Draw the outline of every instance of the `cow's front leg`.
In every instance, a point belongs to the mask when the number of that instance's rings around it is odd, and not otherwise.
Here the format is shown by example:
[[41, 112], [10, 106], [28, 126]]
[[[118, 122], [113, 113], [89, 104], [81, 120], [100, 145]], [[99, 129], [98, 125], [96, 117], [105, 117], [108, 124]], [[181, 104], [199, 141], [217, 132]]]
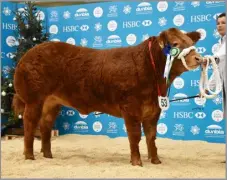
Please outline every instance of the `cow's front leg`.
[[129, 141], [130, 145], [131, 153], [131, 164], [135, 166], [136, 165], [142, 166], [142, 162], [140, 158], [139, 145], [139, 143], [141, 139], [141, 124], [138, 118], [139, 117], [134, 116], [130, 116], [130, 115], [124, 113], [123, 117], [124, 117], [126, 127]]
[[151, 163], [156, 164], [160, 164], [161, 162], [158, 157], [156, 143], [155, 145], [156, 133], [157, 120], [151, 119], [147, 119], [143, 121], [143, 125], [144, 131], [146, 138], [147, 147], [148, 151], [148, 159], [151, 159]]

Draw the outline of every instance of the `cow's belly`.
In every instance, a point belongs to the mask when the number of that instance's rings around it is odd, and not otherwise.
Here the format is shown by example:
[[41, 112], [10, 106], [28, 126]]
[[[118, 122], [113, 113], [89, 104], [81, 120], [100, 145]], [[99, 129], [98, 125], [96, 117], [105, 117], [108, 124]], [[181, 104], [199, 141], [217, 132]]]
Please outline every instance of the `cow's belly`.
[[101, 102], [99, 103], [95, 103], [87, 102], [82, 99], [78, 98], [64, 98], [59, 96], [53, 95], [52, 94], [52, 99], [54, 98], [56, 103], [68, 107], [76, 109], [81, 114], [87, 115], [92, 112], [98, 111], [99, 112], [105, 113], [116, 117], [122, 117], [121, 114], [120, 108], [118, 104], [105, 104]]

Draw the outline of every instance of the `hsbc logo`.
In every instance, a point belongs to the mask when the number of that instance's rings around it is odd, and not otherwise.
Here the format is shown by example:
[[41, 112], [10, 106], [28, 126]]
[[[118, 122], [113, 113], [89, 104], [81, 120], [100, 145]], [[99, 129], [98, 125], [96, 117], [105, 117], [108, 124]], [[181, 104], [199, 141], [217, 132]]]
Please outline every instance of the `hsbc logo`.
[[14, 53], [10, 52], [6, 54], [5, 52], [1, 52], [0, 57], [1, 58], [5, 58], [6, 57], [12, 59], [16, 56]]
[[213, 15], [213, 17], [216, 21], [217, 18], [221, 13], [217, 13]]
[[74, 116], [75, 114], [76, 113], [72, 110], [69, 110], [66, 112], [67, 116]]
[[1, 52], [0, 55], [0, 57], [1, 59], [5, 57], [5, 52]]
[[203, 112], [197, 112], [195, 115], [196, 118], [200, 119], [204, 119], [206, 116], [207, 115]]
[[206, 52], [206, 48], [204, 47], [198, 47], [197, 46], [196, 51], [201, 54]]
[[185, 112], [181, 111], [183, 112], [174, 112], [174, 118], [177, 119], [191, 119], [195, 116], [193, 116], [193, 112]]
[[63, 26], [63, 32], [74, 32], [79, 31], [80, 27], [81, 26], [75, 25], [77, 26]]
[[140, 23], [142, 22], [139, 21], [125, 21], [127, 22], [123, 22], [123, 28], [131, 28], [140, 27]]
[[83, 25], [81, 26], [77, 25], [75, 26], [63, 26], [63, 32], [71, 32], [84, 31], [88, 31], [89, 30], [89, 26], [87, 25]]
[[83, 25], [80, 27], [81, 31], [88, 31], [89, 27], [88, 25]]
[[15, 24], [6, 23], [2, 23], [2, 29], [11, 30], [16, 30], [17, 29], [17, 25]]
[[142, 25], [146, 27], [151, 25], [152, 23], [152, 21], [150, 20], [144, 20], [142, 23]]
[[191, 23], [206, 22], [207, 22], [211, 21], [212, 15], [210, 14], [206, 14], [208, 15], [195, 15], [191, 16], [190, 21], [191, 19]]
[[198, 87], [199, 85], [200, 80], [191, 80], [191, 87]]
[[137, 28], [141, 26], [141, 24], [144, 26], [146, 27], [151, 26], [152, 22], [151, 20], [144, 20], [143, 22], [142, 20], [142, 24], [141, 21], [127, 21], [123, 22], [123, 28]]

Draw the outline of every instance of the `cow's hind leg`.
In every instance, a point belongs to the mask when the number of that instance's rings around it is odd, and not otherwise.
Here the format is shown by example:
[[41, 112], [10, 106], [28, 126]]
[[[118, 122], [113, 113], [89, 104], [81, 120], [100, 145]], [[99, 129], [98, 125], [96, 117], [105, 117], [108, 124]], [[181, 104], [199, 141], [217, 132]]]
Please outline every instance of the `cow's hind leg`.
[[155, 145], [156, 135], [156, 130], [158, 118], [157, 120], [155, 119], [145, 119], [143, 122], [143, 127], [146, 138], [147, 147], [148, 151], [148, 159], [151, 159], [151, 163], [156, 164], [160, 164], [161, 162], [158, 157], [156, 143]]
[[34, 160], [33, 146], [34, 140], [34, 133], [36, 129], [41, 116], [42, 112], [43, 103], [34, 103], [32, 104], [27, 104], [25, 105], [25, 109], [23, 117], [24, 129], [24, 151], [25, 159], [29, 159]]
[[48, 97], [45, 102], [44, 104], [42, 116], [40, 123], [41, 138], [42, 144], [41, 152], [43, 152], [43, 156], [47, 158], [52, 158], [51, 147], [51, 133], [53, 125], [59, 113], [61, 106], [62, 105], [57, 104], [56, 100], [52, 97]]
[[133, 166], [137, 165], [142, 166], [142, 162], [140, 156], [139, 147], [139, 143], [141, 139], [141, 124], [137, 116], [131, 116], [125, 113], [123, 115], [125, 122], [126, 127], [129, 140], [131, 152], [131, 162]]

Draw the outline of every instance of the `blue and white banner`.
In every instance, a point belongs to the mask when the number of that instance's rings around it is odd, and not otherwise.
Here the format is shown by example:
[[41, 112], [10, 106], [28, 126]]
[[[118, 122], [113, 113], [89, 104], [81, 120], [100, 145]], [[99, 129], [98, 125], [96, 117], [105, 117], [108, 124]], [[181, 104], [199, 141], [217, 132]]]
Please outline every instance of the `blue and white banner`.
[[[178, 28], [184, 32], [194, 31], [198, 31], [202, 33], [200, 41], [196, 44], [197, 50], [201, 55], [211, 55], [217, 50], [218, 46], [219, 35], [216, 28], [216, 18], [220, 13], [225, 12], [225, 1], [175, 1], [170, 2], [166, 1], [148, 1], [146, 2], [113, 2], [97, 3], [59, 7], [54, 7], [46, 8], [45, 17], [51, 41], [60, 41], [69, 43], [74, 45], [102, 49], [132, 46], [139, 44], [150, 36], [156, 36], [162, 31], [172, 27]], [[201, 140], [205, 141], [225, 143], [226, 131], [222, 108], [222, 94], [220, 93], [216, 98], [209, 100], [198, 98], [171, 102], [169, 109], [161, 114], [157, 128], [157, 136], [174, 139], [189, 140]], [[111, 137], [127, 136], [123, 119], [104, 114], [98, 115], [94, 113], [87, 115], [81, 115], [74, 109], [63, 107], [61, 112], [56, 122], [56, 127], [60, 130], [60, 134], [74, 133], [79, 134], [104, 135]], [[200, 68], [183, 74], [174, 80], [170, 90], [170, 99], [193, 96], [199, 93]], [[8, 34], [2, 37], [7, 38]], [[2, 17], [4, 15], [2, 10]]]

